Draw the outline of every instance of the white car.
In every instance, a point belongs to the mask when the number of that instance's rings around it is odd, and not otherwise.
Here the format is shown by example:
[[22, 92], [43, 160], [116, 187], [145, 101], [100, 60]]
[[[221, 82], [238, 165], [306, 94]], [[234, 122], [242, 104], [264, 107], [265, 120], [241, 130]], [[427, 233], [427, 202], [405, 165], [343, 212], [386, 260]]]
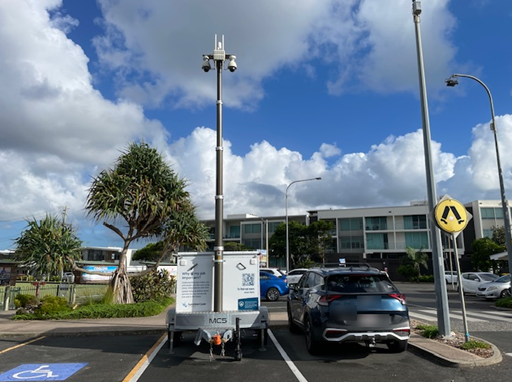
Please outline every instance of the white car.
[[447, 284], [456, 283], [457, 283], [458, 275], [457, 277], [457, 272], [453, 271], [445, 271], [445, 273], [444, 277]]
[[288, 286], [290, 286], [298, 283], [298, 282], [302, 276], [308, 269], [306, 268], [296, 268], [298, 269], [291, 270], [287, 275], [287, 280]]
[[479, 286], [487, 282], [491, 282], [500, 277], [490, 272], [466, 272], [462, 273], [461, 277], [463, 292], [466, 293], [476, 294]]
[[263, 271], [274, 275], [277, 277], [281, 277], [286, 276], [286, 273], [278, 268], [260, 268], [260, 271]]

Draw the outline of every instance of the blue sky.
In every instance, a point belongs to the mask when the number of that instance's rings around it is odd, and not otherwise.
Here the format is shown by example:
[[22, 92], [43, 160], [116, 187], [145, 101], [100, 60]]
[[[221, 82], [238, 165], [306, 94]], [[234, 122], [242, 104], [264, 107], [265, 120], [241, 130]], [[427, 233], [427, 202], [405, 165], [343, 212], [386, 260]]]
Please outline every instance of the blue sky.
[[[3, 0], [0, 4], [0, 224], [0, 249], [9, 249], [26, 225], [26, 219], [41, 218], [46, 213], [61, 215], [64, 208], [86, 246], [121, 246], [119, 238], [85, 217], [83, 208], [92, 176], [111, 165], [128, 143], [143, 139], [159, 149], [180, 176], [186, 178], [200, 217], [213, 219], [215, 185], [216, 73], [201, 71], [201, 56], [213, 52], [215, 35], [224, 35], [226, 52], [237, 55], [238, 71], [223, 71], [224, 130], [225, 214], [251, 213], [261, 216], [284, 215], [285, 188], [295, 180], [321, 176], [323, 181], [298, 184], [289, 190], [289, 214], [315, 209], [402, 205], [427, 198], [414, 26], [410, 0], [262, 0], [257, 2], [188, 0], [161, 1], [115, 0]], [[493, 136], [489, 129], [490, 109], [485, 89], [475, 81], [461, 78], [459, 87], [447, 88], [443, 81], [453, 73], [471, 74], [484, 81], [493, 94], [506, 190], [512, 190], [512, 157], [508, 155], [512, 142], [512, 55], [510, 47], [512, 2], [481, 0], [423, 0], [421, 24], [437, 195], [448, 194], [464, 203], [478, 199], [500, 199]]]

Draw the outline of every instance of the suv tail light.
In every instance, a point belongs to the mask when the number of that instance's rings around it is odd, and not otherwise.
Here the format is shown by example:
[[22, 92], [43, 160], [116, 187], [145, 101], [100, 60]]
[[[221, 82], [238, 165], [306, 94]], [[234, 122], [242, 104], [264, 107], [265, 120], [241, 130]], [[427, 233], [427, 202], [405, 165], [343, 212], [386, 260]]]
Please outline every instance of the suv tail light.
[[394, 294], [389, 294], [389, 296], [398, 300], [403, 305], [405, 305], [406, 304], [405, 297], [403, 294], [397, 293], [392, 293]]
[[340, 294], [332, 294], [330, 295], [325, 295], [320, 297], [318, 301], [318, 305], [324, 306], [328, 306], [330, 302], [339, 298], [343, 296]]

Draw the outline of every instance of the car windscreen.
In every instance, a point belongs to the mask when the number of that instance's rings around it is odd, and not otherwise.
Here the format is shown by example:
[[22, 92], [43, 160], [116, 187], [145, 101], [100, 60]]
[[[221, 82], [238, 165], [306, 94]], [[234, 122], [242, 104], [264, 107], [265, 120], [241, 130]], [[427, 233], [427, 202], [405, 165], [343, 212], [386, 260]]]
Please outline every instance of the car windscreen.
[[395, 287], [391, 282], [386, 275], [358, 274], [335, 274], [328, 277], [327, 284], [327, 290], [330, 291], [344, 293], [388, 293], [397, 289]]
[[494, 282], [499, 283], [507, 283], [511, 281], [511, 277], [510, 274], [499, 277], [495, 280], [494, 281]]
[[498, 277], [497, 275], [491, 274], [480, 274], [480, 277], [485, 281], [495, 281]]

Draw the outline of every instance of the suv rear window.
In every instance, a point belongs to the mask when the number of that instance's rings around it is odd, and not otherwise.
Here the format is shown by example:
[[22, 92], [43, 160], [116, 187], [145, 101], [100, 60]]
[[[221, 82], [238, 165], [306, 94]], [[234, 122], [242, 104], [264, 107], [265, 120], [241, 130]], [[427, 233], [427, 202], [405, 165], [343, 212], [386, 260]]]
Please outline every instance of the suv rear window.
[[388, 293], [391, 291], [395, 290], [395, 288], [386, 275], [368, 275], [346, 274], [348, 275], [340, 274], [336, 274], [329, 277], [327, 283], [327, 290], [331, 291], [349, 293]]

